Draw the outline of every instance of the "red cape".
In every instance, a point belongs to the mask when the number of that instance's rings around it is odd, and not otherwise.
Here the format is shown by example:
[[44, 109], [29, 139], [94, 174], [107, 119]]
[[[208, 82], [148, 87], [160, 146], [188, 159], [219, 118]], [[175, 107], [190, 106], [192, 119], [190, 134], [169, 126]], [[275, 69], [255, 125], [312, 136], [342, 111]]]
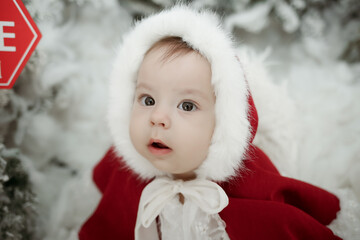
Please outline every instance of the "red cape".
[[[239, 176], [225, 183], [220, 183], [229, 198], [229, 205], [219, 214], [226, 224], [226, 230], [231, 240], [242, 239], [277, 239], [341, 239], [336, 236], [326, 227], [332, 220], [336, 218], [336, 214], [339, 210], [339, 201], [337, 197], [319, 188], [303, 182], [281, 176], [266, 155], [257, 147], [251, 145], [249, 159], [245, 161], [245, 168]], [[122, 160], [118, 158], [111, 147], [99, 164], [94, 169], [94, 180], [103, 196], [96, 210], [82, 227], [79, 233], [80, 240], [119, 239], [134, 239], [134, 231], [139, 201], [143, 189], [147, 183], [142, 181], [130, 170], [126, 168]]]
[[[226, 182], [219, 183], [229, 197], [229, 205], [218, 214], [225, 221], [227, 232], [231, 240], [239, 240], [248, 239], [255, 240], [302, 239], [306, 240], [313, 239], [338, 239], [326, 225], [330, 224], [340, 209], [338, 198], [330, 193], [324, 190], [301, 181], [281, 176], [270, 160], [259, 148], [250, 144], [244, 166], [237, 176]], [[122, 159], [117, 156], [112, 146], [94, 170], [93, 180], [103, 195], [98, 207], [93, 214], [82, 227], [79, 233], [79, 240], [120, 239], [134, 239], [134, 232], [139, 202], [142, 191], [148, 182], [141, 181], [136, 174], [126, 167]], [[250, 109], [249, 118], [253, 132], [252, 141], [257, 129], [258, 118], [255, 106], [251, 96], [248, 97]]]

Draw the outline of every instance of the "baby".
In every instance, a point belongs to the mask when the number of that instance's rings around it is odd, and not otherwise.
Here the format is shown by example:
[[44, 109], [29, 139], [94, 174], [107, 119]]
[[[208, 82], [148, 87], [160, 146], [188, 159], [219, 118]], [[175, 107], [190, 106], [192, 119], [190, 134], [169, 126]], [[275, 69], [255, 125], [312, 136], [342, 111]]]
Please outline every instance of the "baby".
[[209, 62], [197, 52], [193, 50], [178, 37], [168, 37], [157, 42], [147, 53], [139, 69], [130, 123], [130, 137], [136, 150], [154, 166], [161, 171], [171, 174], [173, 178], [188, 180], [197, 178], [194, 170], [198, 168], [205, 159], [210, 145], [215, 125], [215, 97], [211, 82], [211, 67]]
[[338, 239], [326, 226], [335, 218], [339, 208], [339, 201], [335, 196], [323, 190], [303, 182], [281, 176], [266, 155], [252, 143], [257, 127], [257, 114], [246, 80], [246, 76], [232, 46], [232, 41], [220, 26], [216, 17], [212, 13], [194, 11], [184, 6], [178, 6], [141, 21], [125, 38], [116, 59], [110, 85], [109, 125], [115, 143], [94, 170], [94, 179], [103, 196], [96, 210], [79, 231], [80, 240], [93, 239]]

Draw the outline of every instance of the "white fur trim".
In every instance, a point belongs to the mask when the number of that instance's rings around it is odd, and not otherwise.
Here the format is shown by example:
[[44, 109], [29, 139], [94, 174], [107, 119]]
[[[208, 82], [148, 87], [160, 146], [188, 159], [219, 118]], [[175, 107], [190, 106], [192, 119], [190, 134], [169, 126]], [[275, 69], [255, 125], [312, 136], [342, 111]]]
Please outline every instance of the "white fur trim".
[[220, 26], [220, 21], [214, 14], [207, 12], [198, 12], [185, 6], [177, 6], [171, 9], [163, 11], [136, 24], [133, 30], [124, 37], [123, 43], [117, 55], [110, 81], [110, 96], [108, 117], [111, 133], [114, 139], [114, 144], [119, 155], [123, 156], [128, 166], [145, 179], [166, 174], [157, 169], [137, 152], [131, 142], [129, 134], [129, 124], [137, 73], [146, 52], [152, 45], [163, 37], [172, 36], [179, 36], [192, 47], [200, 52], [210, 62], [212, 71], [212, 83], [216, 97], [215, 111], [216, 115], [216, 124], [208, 156], [201, 166], [196, 171], [198, 177], [211, 179], [217, 181], [223, 181], [236, 174], [236, 170], [240, 167], [249, 143], [250, 127], [247, 114], [248, 108], [248, 90], [243, 71], [235, 56], [235, 52], [231, 39]]

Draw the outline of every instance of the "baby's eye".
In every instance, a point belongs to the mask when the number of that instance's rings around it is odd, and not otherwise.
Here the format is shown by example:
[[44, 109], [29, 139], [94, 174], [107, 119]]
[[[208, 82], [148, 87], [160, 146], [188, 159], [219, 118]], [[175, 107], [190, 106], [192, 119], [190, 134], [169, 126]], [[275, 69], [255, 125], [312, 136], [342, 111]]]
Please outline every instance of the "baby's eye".
[[155, 104], [155, 101], [152, 97], [148, 96], [142, 96], [140, 99], [141, 104], [145, 106], [151, 106]]
[[197, 108], [195, 104], [191, 102], [183, 101], [185, 102], [180, 103], [178, 107], [180, 109], [184, 111], [195, 111]]

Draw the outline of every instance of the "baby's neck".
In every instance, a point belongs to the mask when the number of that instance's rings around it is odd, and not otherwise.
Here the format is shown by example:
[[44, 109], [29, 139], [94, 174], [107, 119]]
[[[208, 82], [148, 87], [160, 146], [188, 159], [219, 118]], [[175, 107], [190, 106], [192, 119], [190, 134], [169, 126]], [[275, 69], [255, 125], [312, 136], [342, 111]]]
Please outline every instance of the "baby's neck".
[[194, 173], [186, 173], [184, 174], [172, 174], [173, 179], [175, 180], [179, 180], [188, 181], [196, 179], [196, 174]]

